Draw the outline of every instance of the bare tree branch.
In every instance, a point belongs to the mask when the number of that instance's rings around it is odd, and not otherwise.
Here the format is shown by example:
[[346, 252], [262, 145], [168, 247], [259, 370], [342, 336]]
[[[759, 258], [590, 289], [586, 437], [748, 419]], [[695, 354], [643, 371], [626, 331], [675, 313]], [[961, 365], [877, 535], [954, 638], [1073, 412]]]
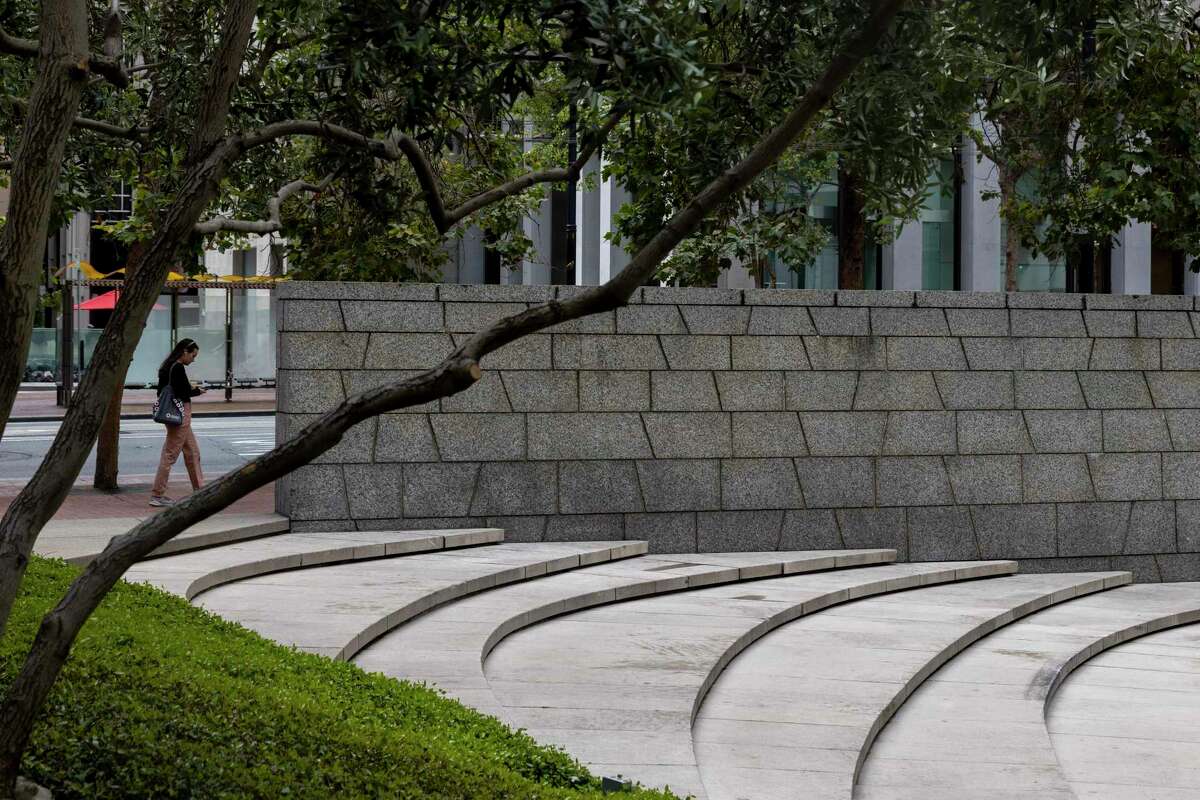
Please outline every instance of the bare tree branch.
[[[91, 131], [116, 138], [136, 140], [148, 133], [150, 129], [139, 127], [126, 127], [102, 121], [84, 117], [76, 117], [72, 123], [72, 127]], [[29, 101], [24, 98], [11, 95], [4, 95], [3, 101], [24, 110], [28, 109]]]
[[[91, 54], [79, 63], [79, 68], [84, 71], [100, 75], [116, 86], [124, 89], [129, 83], [129, 79], [120, 62], [119, 53], [115, 56]], [[38, 41], [13, 36], [0, 28], [0, 53], [31, 59], [37, 57], [39, 48]], [[106, 47], [108, 42], [106, 37]]]
[[268, 201], [268, 218], [264, 220], [242, 220], [219, 216], [196, 224], [194, 230], [202, 234], [212, 234], [224, 231], [238, 233], [265, 235], [279, 231], [282, 227], [281, 212], [283, 203], [292, 196], [302, 191], [310, 192], [315, 194], [324, 191], [333, 179], [336, 173], [331, 173], [316, 185], [303, 180], [296, 180], [284, 185], [272, 199]]

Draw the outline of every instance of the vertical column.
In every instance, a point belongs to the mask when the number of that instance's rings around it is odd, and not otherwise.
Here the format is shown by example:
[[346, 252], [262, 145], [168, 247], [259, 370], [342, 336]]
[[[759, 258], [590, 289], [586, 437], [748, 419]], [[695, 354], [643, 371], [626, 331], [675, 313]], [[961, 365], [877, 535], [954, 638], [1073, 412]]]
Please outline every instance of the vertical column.
[[601, 237], [601, 202], [600, 159], [599, 155], [593, 155], [585, 165], [577, 186], [576, 205], [576, 285], [597, 285], [599, 281], [599, 271], [600, 253], [603, 243]]
[[883, 289], [908, 290], [919, 290], [923, 288], [923, 252], [922, 223], [918, 220], [905, 224], [897, 234], [892, 243], [882, 247], [882, 285]]
[[627, 190], [610, 177], [602, 182], [600, 188], [600, 227], [598, 283], [606, 282], [612, 276], [620, 273], [629, 262], [630, 257], [623, 247], [606, 240], [605, 237], [612, 231], [614, 214], [627, 202], [631, 199]]
[[1137, 222], [1130, 220], [1118, 235], [1112, 249], [1111, 269], [1112, 294], [1138, 295], [1151, 293], [1151, 224], [1143, 222]]
[[[522, 219], [522, 231], [533, 243], [532, 257], [523, 260], [519, 274], [511, 274], [502, 277], [502, 283], [522, 283], [528, 285], [547, 285], [551, 283], [551, 270], [550, 266], [552, 225], [551, 216], [550, 185], [543, 185], [546, 196], [531, 214]], [[532, 120], [526, 120], [524, 130], [524, 150], [527, 152], [533, 148], [535, 132]]]
[[[1000, 270], [1003, 248], [1001, 237], [1000, 203], [998, 195], [986, 200], [981, 196], [985, 193], [999, 193], [996, 166], [988, 159], [979, 155], [973, 141], [968, 139], [963, 143], [961, 168], [963, 175], [961, 214], [961, 263], [962, 267], [961, 286], [964, 291], [993, 292], [1002, 290]], [[973, 122], [977, 129], [981, 128], [982, 122], [976, 117]]]
[[1184, 294], [1190, 296], [1195, 296], [1200, 295], [1200, 273], [1194, 272], [1195, 260], [1193, 256], [1187, 256], [1185, 260], [1184, 283]]
[[458, 242], [457, 253], [457, 269], [454, 282], [464, 284], [485, 284], [485, 251], [483, 231], [477, 226], [471, 225], [465, 232]]

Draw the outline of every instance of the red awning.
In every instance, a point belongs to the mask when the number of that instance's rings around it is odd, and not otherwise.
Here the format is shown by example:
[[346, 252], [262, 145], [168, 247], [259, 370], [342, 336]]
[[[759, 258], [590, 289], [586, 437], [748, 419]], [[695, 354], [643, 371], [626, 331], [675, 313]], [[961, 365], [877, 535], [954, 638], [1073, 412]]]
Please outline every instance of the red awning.
[[[75, 310], [113, 310], [120, 295], [119, 290], [113, 290], [74, 305]], [[164, 306], [155, 303], [153, 310], [165, 310]]]

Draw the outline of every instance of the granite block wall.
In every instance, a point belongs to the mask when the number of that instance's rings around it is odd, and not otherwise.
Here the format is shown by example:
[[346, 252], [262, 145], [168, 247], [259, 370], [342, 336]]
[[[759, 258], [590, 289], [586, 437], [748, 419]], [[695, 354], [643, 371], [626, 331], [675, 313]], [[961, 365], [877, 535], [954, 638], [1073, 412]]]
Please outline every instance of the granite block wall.
[[[297, 530], [433, 528], [487, 525], [504, 527], [512, 540], [646, 538], [658, 552], [889, 546], [908, 559], [1018, 558], [1025, 570], [1132, 569], [1140, 580], [1200, 579], [1200, 315], [1192, 297], [928, 292], [851, 292], [643, 288], [627, 306], [514, 342], [485, 361], [483, 379], [466, 393], [362, 423], [332, 450], [279, 484], [277, 502]], [[294, 283], [279, 290], [278, 436], [287, 436], [350, 394], [434, 365], [458, 341], [498, 317], [578, 290], [574, 287]]]

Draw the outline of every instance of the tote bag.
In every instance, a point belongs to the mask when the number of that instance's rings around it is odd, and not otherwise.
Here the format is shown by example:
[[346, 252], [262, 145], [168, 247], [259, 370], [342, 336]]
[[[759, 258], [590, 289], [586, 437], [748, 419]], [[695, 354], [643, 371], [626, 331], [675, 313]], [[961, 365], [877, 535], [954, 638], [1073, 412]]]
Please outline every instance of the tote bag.
[[153, 421], [161, 424], [175, 426], [182, 425], [184, 418], [184, 404], [175, 395], [169, 383], [163, 389], [153, 406], [152, 415]]

